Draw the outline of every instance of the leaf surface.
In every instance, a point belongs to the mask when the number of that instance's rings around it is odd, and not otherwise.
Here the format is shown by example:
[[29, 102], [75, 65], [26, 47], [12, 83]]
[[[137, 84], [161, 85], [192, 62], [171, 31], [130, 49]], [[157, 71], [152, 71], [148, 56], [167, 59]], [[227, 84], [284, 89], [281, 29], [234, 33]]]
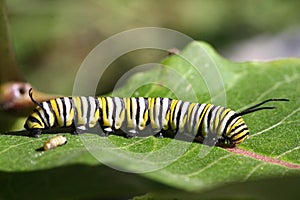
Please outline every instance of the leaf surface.
[[[155, 66], [148, 70], [135, 74], [120, 88], [112, 93], [113, 96], [141, 96], [178, 98], [187, 101], [216, 104], [240, 111], [268, 98], [289, 98], [290, 102], [274, 102], [269, 104], [277, 107], [277, 109], [256, 112], [243, 117], [250, 130], [250, 138], [238, 146], [240, 149], [300, 166], [300, 136], [299, 132], [300, 114], [300, 59], [279, 60], [265, 63], [259, 62], [236, 63], [230, 62], [220, 56], [206, 43], [194, 42], [189, 45], [178, 55], [173, 55], [162, 61], [161, 65]], [[56, 167], [63, 168], [74, 165], [96, 166], [102, 163], [120, 171], [133, 172], [144, 172], [139, 175], [152, 179], [156, 182], [187, 191], [203, 191], [230, 183], [258, 180], [273, 177], [285, 177], [294, 176], [299, 177], [300, 170], [238, 154], [219, 147], [212, 147], [179, 139], [144, 137], [129, 139], [118, 136], [101, 137], [93, 134], [72, 135], [66, 133], [68, 144], [49, 151], [37, 151], [52, 135], [42, 135], [39, 139], [19, 136], [0, 136], [0, 171], [10, 173], [19, 181], [18, 173], [50, 170]], [[88, 185], [104, 184], [96, 181]], [[95, 174], [101, 168], [93, 168]], [[65, 181], [61, 181], [56, 187], [60, 187]], [[109, 183], [109, 174], [107, 178]]]

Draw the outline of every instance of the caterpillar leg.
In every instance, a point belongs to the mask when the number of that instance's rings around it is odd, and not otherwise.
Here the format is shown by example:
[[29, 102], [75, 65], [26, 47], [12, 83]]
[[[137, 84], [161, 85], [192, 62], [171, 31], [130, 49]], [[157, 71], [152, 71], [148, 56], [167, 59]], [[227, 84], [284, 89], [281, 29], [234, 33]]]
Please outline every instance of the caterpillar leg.
[[81, 134], [83, 131], [81, 129], [73, 128], [72, 133], [72, 134], [77, 135]]
[[153, 135], [158, 138], [164, 138], [164, 135], [162, 131], [158, 132], [157, 134]]
[[31, 136], [36, 137], [36, 138], [40, 137], [41, 133], [42, 133], [42, 129], [34, 129], [32, 130], [31, 131]]
[[77, 135], [81, 134], [85, 132], [87, 132], [87, 128], [84, 126], [80, 126], [82, 125], [78, 126], [74, 125], [72, 128], [72, 134]]
[[71, 130], [71, 134], [78, 135], [80, 134], [82, 130], [78, 129], [78, 126], [75, 120], [75, 117], [72, 121]]
[[202, 142], [204, 144], [210, 146], [215, 146], [217, 144], [218, 140], [218, 139], [215, 135], [211, 134], [208, 134], [207, 137], [204, 138]]
[[103, 130], [104, 136], [108, 136], [115, 133], [113, 129], [110, 127], [105, 127], [107, 128], [103, 128]]
[[126, 132], [126, 138], [132, 138], [137, 137], [138, 133], [136, 130], [128, 130], [130, 131]]

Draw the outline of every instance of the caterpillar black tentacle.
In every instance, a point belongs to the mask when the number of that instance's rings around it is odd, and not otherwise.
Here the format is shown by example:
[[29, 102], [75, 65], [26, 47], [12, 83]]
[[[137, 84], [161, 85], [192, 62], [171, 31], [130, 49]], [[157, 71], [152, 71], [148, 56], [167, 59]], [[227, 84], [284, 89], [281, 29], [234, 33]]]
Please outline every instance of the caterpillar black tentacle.
[[57, 127], [72, 127], [75, 134], [92, 131], [101, 132], [106, 136], [111, 134], [118, 135], [122, 135], [128, 138], [139, 136], [155, 135], [157, 137], [173, 137], [177, 134], [188, 134], [196, 140], [202, 142], [207, 138], [213, 144], [221, 146], [234, 146], [246, 140], [249, 134], [248, 128], [241, 116], [264, 109], [273, 109], [276, 107], [258, 107], [270, 101], [289, 101], [286, 99], [269, 99], [253, 106], [238, 113], [230, 109], [221, 106], [217, 106], [210, 104], [201, 104], [166, 98], [153, 98], [135, 97], [131, 98], [109, 97], [85, 97], [81, 96], [73, 97], [62, 97], [39, 103], [34, 100], [31, 89], [29, 93], [32, 100], [37, 106], [34, 111], [28, 118], [24, 126], [26, 130], [30, 131], [33, 136], [37, 137], [45, 130]]
[[276, 109], [276, 107], [260, 107], [260, 108], [258, 107], [268, 102], [275, 101], [289, 101], [289, 99], [277, 99], [271, 98], [273, 99], [268, 99], [261, 102], [244, 110], [236, 114], [243, 116], [241, 115], [244, 115], [254, 112], [261, 110], [268, 109]]

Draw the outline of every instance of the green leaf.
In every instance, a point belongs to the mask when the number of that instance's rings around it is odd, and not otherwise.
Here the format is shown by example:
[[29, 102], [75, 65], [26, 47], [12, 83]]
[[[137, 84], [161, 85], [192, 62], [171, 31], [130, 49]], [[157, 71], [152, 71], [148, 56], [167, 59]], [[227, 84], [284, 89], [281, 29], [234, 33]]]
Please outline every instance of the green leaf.
[[[147, 188], [152, 191], [157, 191], [160, 186], [154, 183], [162, 184], [185, 191], [202, 192], [233, 183], [248, 182], [275, 177], [279, 178], [292, 176], [299, 177], [300, 155], [299, 131], [300, 113], [300, 101], [299, 97], [300, 87], [300, 59], [279, 60], [265, 63], [260, 62], [234, 63], [230, 62], [216, 54], [210, 46], [201, 42], [194, 42], [189, 45], [178, 55], [173, 55], [162, 61], [162, 65], [155, 66], [148, 70], [134, 74], [121, 88], [113, 92], [114, 96], [156, 96], [176, 98], [188, 101], [203, 102], [209, 102], [228, 107], [234, 110], [242, 110], [263, 100], [270, 98], [289, 98], [290, 102], [274, 102], [269, 104], [278, 108], [274, 110], [266, 110], [247, 115], [243, 118], [251, 131], [250, 138], [237, 147], [245, 151], [292, 164], [297, 167], [288, 167], [265, 160], [261, 160], [235, 153], [219, 147], [212, 147], [179, 139], [144, 137], [129, 139], [118, 136], [101, 137], [91, 134], [83, 134], [79, 136], [68, 134], [64, 134], [68, 139], [68, 144], [49, 151], [36, 151], [52, 136], [43, 134], [40, 138], [33, 138], [17, 136], [0, 136], [0, 169], [5, 180], [11, 176], [16, 181], [23, 183], [41, 182], [40, 177], [52, 183], [59, 177], [46, 175], [48, 171], [59, 170], [62, 177], [52, 189], [59, 188], [74, 179], [70, 171], [74, 172], [75, 176], [83, 171], [86, 175], [77, 184], [81, 186], [87, 183], [87, 187], [75, 187], [78, 193], [82, 192], [83, 196], [94, 197], [98, 195], [114, 195], [113, 191], [97, 192], [97, 186], [117, 184], [112, 181], [114, 174], [126, 177], [132, 176], [118, 171], [137, 172], [142, 174], [133, 176], [135, 180], [142, 180], [146, 182], [144, 188], [135, 190], [131, 187], [123, 194], [140, 194]], [[116, 170], [106, 177], [101, 173], [98, 180], [94, 177], [91, 182], [87, 181], [91, 174], [99, 174], [103, 167], [96, 167], [100, 162]], [[38, 198], [46, 188], [41, 186], [42, 190], [37, 190], [35, 194]], [[21, 173], [25, 173], [30, 182], [23, 181]], [[64, 192], [62, 197], [72, 197], [72, 192]], [[6, 197], [12, 197], [10, 192], [0, 191]], [[31, 176], [34, 172], [42, 173], [42, 176]], [[227, 187], [233, 194], [237, 191], [233, 188]], [[91, 168], [91, 172], [87, 173], [85, 168]], [[149, 180], [145, 181], [142, 177], [150, 178], [153, 182]], [[125, 189], [128, 182], [124, 182]], [[24, 190], [18, 194], [25, 194]]]

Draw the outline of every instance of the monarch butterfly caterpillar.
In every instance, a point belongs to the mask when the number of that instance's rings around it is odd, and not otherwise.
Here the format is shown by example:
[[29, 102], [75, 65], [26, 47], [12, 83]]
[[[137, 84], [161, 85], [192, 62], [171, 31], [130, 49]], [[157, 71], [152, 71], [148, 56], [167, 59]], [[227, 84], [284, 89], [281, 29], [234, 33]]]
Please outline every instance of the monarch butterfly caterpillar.
[[57, 147], [63, 145], [67, 143], [67, 138], [61, 135], [57, 135], [59, 136], [56, 136], [50, 139], [49, 141], [45, 142], [43, 148], [44, 146], [44, 151], [45, 151], [56, 148]]
[[265, 109], [273, 109], [276, 107], [258, 107], [270, 101], [288, 101], [288, 99], [268, 99], [259, 103], [240, 112], [236, 112], [227, 108], [210, 104], [205, 104], [186, 102], [185, 101], [159, 97], [155, 98], [134, 97], [130, 98], [110, 97], [87, 97], [83, 96], [71, 97], [62, 97], [39, 103], [34, 99], [30, 89], [29, 94], [31, 99], [37, 106], [33, 112], [26, 121], [24, 126], [26, 130], [30, 131], [32, 136], [38, 137], [44, 130], [56, 127], [72, 127], [74, 134], [95, 129], [99, 132], [99, 126], [105, 135], [113, 134], [120, 135], [119, 132], [130, 138], [130, 137], [151, 135], [162, 137], [174, 137], [178, 133], [191, 135], [197, 141], [202, 142], [207, 138], [214, 144], [221, 146], [234, 146], [244, 141], [249, 136], [249, 130], [242, 117], [243, 115]]

